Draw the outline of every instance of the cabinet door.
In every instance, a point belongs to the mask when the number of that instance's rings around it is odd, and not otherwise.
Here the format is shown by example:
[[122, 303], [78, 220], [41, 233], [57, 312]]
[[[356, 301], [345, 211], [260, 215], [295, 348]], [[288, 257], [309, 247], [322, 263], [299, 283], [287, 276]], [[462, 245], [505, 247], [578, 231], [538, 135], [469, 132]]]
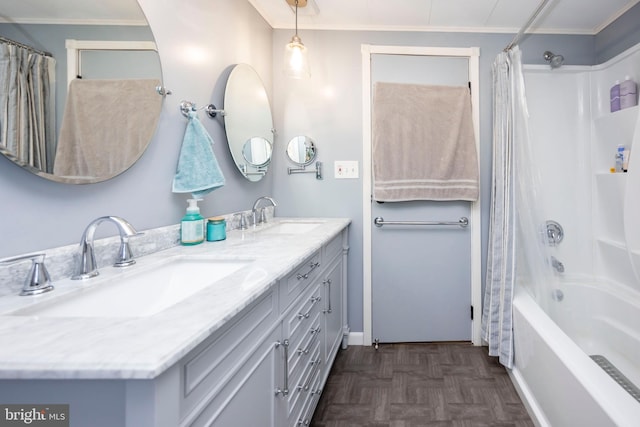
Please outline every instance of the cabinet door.
[[276, 344], [282, 332], [277, 328], [266, 338], [264, 342], [235, 376], [238, 376], [219, 392], [215, 400], [211, 403], [198, 414], [197, 418], [182, 424], [191, 426], [244, 427], [264, 426], [269, 427], [279, 427], [280, 423], [276, 421], [276, 388], [281, 387], [282, 375], [278, 367], [281, 363], [281, 350]]
[[342, 281], [343, 275], [343, 265], [342, 256], [339, 256], [324, 273], [322, 285], [324, 288], [324, 306], [323, 310], [324, 320], [324, 366], [330, 367], [340, 345], [343, 337], [343, 321], [342, 317], [343, 309], [343, 285]]

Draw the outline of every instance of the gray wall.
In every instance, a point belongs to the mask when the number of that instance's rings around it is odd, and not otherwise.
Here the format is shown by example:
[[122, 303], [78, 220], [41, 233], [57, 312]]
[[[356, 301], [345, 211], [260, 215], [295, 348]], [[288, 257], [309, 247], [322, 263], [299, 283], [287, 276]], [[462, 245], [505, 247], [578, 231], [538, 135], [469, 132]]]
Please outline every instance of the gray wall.
[[[362, 160], [362, 125], [360, 44], [375, 44], [461, 47], [478, 46], [481, 51], [481, 156], [483, 248], [486, 242], [491, 162], [491, 62], [511, 39], [513, 35], [450, 33], [389, 32], [299, 31], [309, 49], [313, 76], [309, 81], [286, 81], [281, 72], [282, 50], [292, 31], [272, 30], [246, 0], [138, 0], [150, 22], [161, 56], [165, 85], [174, 92], [165, 101], [158, 130], [149, 148], [138, 163], [125, 173], [107, 182], [84, 186], [72, 186], [49, 182], [22, 170], [4, 158], [0, 158], [0, 199], [3, 203], [0, 225], [0, 257], [76, 243], [85, 227], [92, 219], [106, 214], [123, 216], [141, 230], [177, 223], [184, 213], [186, 195], [171, 194], [171, 181], [174, 174], [185, 123], [177, 108], [182, 99], [190, 100], [201, 106], [211, 102], [221, 104], [228, 66], [240, 62], [250, 63], [264, 80], [272, 102], [277, 134], [272, 172], [259, 183], [249, 183], [235, 170], [227, 149], [222, 122], [200, 117], [216, 142], [215, 151], [227, 180], [226, 186], [208, 195], [202, 206], [203, 215], [210, 215], [247, 209], [258, 196], [272, 193], [279, 202], [277, 214], [283, 216], [327, 216], [352, 218], [349, 270], [349, 320], [353, 331], [362, 331], [362, 265], [361, 180], [334, 180], [333, 161], [341, 160]], [[543, 63], [542, 52], [548, 49], [564, 55], [568, 64], [592, 64], [596, 62], [594, 36], [529, 36], [521, 42], [525, 63]], [[325, 179], [317, 182], [312, 175], [287, 175], [284, 148], [287, 140], [298, 134], [310, 135], [318, 142], [320, 160], [325, 162]]]
[[636, 4], [623, 15], [617, 19], [601, 31], [595, 37], [595, 51], [596, 59], [595, 63], [602, 63], [612, 58], [640, 42], [640, 4]]
[[[362, 230], [362, 180], [337, 180], [333, 178], [333, 164], [335, 160], [357, 160], [362, 168], [362, 127], [361, 44], [460, 47], [480, 46], [480, 115], [481, 206], [483, 219], [482, 230], [482, 246], [486, 249], [490, 193], [492, 118], [491, 95], [492, 91], [491, 66], [495, 57], [512, 39], [512, 35], [448, 33], [405, 32], [315, 31], [300, 30], [299, 34], [308, 48], [312, 73], [311, 79], [299, 81], [284, 79], [281, 70], [283, 48], [292, 35], [291, 31], [276, 30], [273, 39], [274, 106], [278, 143], [273, 164], [274, 194], [280, 204], [278, 211], [280, 215], [297, 216], [343, 216], [352, 218], [353, 222], [350, 233], [349, 272], [349, 322], [353, 331], [362, 331], [362, 267], [363, 263]], [[525, 63], [544, 63], [541, 53], [550, 48], [566, 53], [567, 63], [590, 64], [593, 60], [592, 37], [575, 37], [530, 36], [523, 40], [522, 45]], [[318, 159], [325, 163], [325, 179], [317, 182], [312, 175], [287, 175], [286, 169], [289, 165], [282, 148], [288, 140], [297, 135], [309, 135], [317, 142], [319, 152]], [[487, 251], [483, 249], [483, 272]], [[426, 272], [433, 275], [438, 272]]]

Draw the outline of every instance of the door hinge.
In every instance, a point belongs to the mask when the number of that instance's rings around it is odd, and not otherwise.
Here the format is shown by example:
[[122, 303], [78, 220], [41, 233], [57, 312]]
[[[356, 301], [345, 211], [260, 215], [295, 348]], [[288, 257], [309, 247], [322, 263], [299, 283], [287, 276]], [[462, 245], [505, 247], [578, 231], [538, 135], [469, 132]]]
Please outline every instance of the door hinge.
[[472, 304], [470, 307], [470, 317], [472, 321], [474, 318], [474, 308]]

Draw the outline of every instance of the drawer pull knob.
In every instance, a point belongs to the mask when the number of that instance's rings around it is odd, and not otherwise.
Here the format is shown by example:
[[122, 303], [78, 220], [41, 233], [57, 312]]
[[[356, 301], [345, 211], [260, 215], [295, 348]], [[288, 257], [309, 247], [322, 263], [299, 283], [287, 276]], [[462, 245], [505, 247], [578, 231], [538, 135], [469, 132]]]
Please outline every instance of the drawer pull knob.
[[316, 334], [320, 332], [321, 330], [322, 329], [318, 326], [317, 328], [311, 328], [310, 330], [310, 334]]
[[297, 316], [298, 319], [300, 320], [309, 318], [315, 304], [321, 301], [321, 297], [317, 296], [314, 296], [310, 298], [311, 306], [307, 312], [305, 313], [299, 312]]
[[298, 348], [297, 351], [298, 355], [306, 355], [310, 352], [310, 348], [302, 349], [303, 348]]
[[314, 269], [320, 266], [320, 263], [318, 262], [313, 263], [313, 262], [308, 266], [310, 266], [310, 270], [307, 273], [303, 274], [297, 274], [297, 276], [296, 276], [298, 280], [307, 279]]

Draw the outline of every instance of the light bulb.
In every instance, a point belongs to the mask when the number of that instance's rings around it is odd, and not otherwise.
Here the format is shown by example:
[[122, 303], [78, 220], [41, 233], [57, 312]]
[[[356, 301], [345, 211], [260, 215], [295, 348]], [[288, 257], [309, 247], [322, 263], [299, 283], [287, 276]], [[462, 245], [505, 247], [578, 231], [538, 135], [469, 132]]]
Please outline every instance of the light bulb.
[[294, 36], [291, 40], [285, 47], [284, 67], [285, 75], [289, 77], [298, 79], [311, 77], [307, 57], [307, 49], [298, 36]]

